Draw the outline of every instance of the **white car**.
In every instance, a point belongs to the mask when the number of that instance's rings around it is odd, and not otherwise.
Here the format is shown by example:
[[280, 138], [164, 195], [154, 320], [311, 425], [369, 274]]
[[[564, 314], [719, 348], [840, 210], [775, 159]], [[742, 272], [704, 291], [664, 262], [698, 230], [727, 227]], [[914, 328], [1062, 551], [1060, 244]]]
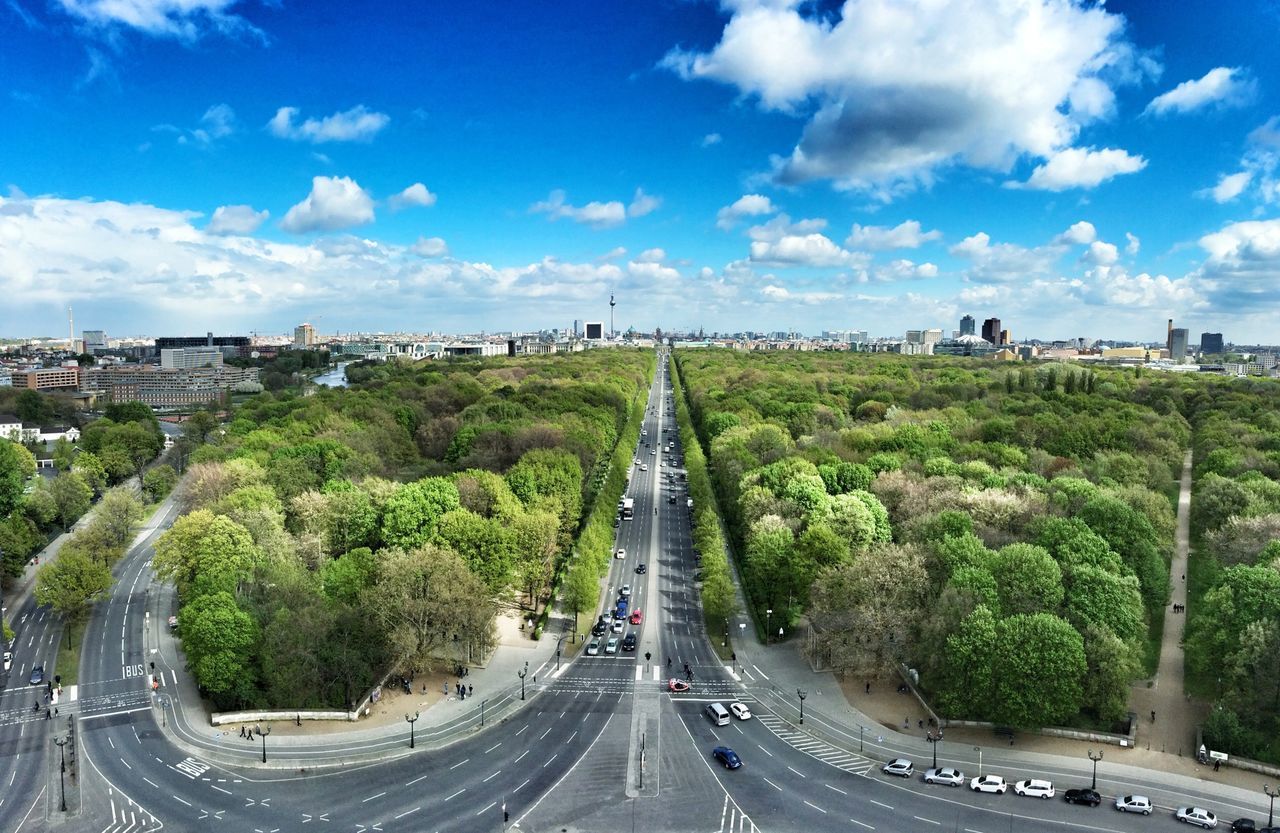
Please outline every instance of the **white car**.
[[621, 598], [627, 598], [631, 596], [632, 590], [630, 584], [625, 584], [620, 587], [619, 594]]
[[1038, 779], [1027, 779], [1016, 783], [1014, 789], [1016, 794], [1024, 796], [1037, 797], [1043, 799], [1051, 799], [1055, 794], [1055, 790], [1052, 783], [1046, 780]]
[[943, 784], [954, 787], [959, 787], [965, 780], [963, 773], [955, 768], [946, 767], [936, 769], [932, 768], [925, 773], [924, 778], [925, 783], [934, 784]]
[[620, 559], [626, 559], [626, 551], [622, 548], [618, 548], [615, 554], [615, 558]]
[[646, 464], [642, 464], [640, 468], [641, 468], [641, 471], [646, 472], [648, 471], [648, 465]]
[[586, 649], [586, 655], [591, 656], [597, 656], [600, 652], [600, 644], [599, 640], [592, 640], [588, 645]]
[[1180, 807], [1175, 813], [1175, 818], [1183, 822], [1209, 829], [1216, 827], [1218, 822], [1216, 816], [1211, 812], [1201, 807]]
[[[618, 618], [613, 621], [610, 628], [611, 632], [617, 634], [623, 633], [625, 629], [626, 623], [624, 619]], [[616, 641], [615, 639], [610, 641]]]
[[1002, 794], [1006, 792], [1008, 785], [1001, 776], [988, 774], [974, 777], [970, 782], [970, 788], [975, 791], [989, 793]]
[[607, 642], [605, 648], [605, 654], [615, 654], [618, 652], [619, 644], [619, 640], [615, 637], [611, 637]]
[[12, 653], [9, 651], [3, 651], [3, 671], [10, 671], [12, 664]]
[[740, 720], [747, 720], [751, 718], [751, 713], [744, 703], [734, 702], [729, 705], [729, 710], [734, 716]]
[[650, 452], [651, 456], [655, 456], [656, 454], [656, 450], [654, 449], [650, 449]]
[[1118, 796], [1115, 803], [1115, 808], [1120, 812], [1140, 813], [1144, 815], [1149, 815], [1152, 811], [1152, 803], [1148, 797], [1140, 795]]
[[914, 771], [913, 763], [906, 759], [898, 758], [890, 761], [882, 767], [882, 771], [886, 774], [894, 775], [902, 777], [909, 777]]

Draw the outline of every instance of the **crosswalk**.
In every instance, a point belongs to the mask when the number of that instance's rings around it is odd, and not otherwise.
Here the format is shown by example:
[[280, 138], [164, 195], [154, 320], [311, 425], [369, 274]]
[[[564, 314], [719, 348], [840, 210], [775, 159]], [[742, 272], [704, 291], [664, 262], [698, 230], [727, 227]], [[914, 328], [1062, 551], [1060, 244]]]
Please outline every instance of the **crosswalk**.
[[810, 735], [797, 731], [775, 715], [767, 713], [757, 713], [756, 718], [784, 743], [822, 762], [854, 775], [867, 775], [875, 765], [870, 759], [816, 739]]
[[746, 814], [730, 797], [726, 791], [722, 809], [720, 824], [716, 833], [758, 833], [759, 829]]

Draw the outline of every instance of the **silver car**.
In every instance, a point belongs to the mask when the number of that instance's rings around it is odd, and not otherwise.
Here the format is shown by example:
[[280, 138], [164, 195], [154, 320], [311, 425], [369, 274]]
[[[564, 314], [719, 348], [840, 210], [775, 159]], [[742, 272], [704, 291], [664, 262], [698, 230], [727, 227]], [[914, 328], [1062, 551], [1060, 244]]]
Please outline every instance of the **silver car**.
[[1152, 803], [1148, 797], [1140, 795], [1118, 796], [1115, 803], [1115, 807], [1119, 812], [1140, 813], [1144, 815], [1150, 815], [1152, 811]]
[[909, 760], [901, 758], [891, 760], [882, 767], [882, 773], [903, 777], [910, 777], [914, 771], [913, 763]]
[[964, 782], [965, 778], [963, 773], [957, 769], [949, 767], [943, 767], [941, 768], [931, 768], [924, 774], [924, 782], [931, 784], [942, 784], [954, 787], [959, 787]]

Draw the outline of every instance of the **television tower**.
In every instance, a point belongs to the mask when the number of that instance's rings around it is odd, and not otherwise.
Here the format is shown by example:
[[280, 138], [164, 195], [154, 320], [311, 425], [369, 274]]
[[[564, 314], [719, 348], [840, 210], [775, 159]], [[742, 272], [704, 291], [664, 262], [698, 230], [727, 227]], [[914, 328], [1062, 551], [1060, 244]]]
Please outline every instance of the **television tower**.
[[610, 307], [610, 323], [611, 327], [610, 334], [610, 340], [616, 339], [616, 331], [614, 323], [614, 309], [616, 306], [616, 302], [613, 294], [611, 294], [609, 305]]

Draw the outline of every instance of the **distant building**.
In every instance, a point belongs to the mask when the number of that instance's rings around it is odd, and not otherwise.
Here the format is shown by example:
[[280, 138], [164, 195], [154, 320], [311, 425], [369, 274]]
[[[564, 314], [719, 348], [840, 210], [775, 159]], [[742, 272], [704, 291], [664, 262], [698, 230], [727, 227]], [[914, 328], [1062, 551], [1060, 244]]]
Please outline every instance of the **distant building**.
[[960, 336], [954, 339], [940, 341], [937, 345], [932, 345], [932, 351], [934, 355], [942, 355], [984, 357], [988, 356], [996, 352], [998, 348], [990, 342], [974, 334]]
[[981, 337], [995, 346], [1000, 343], [1001, 325], [1000, 319], [994, 317], [985, 320], [982, 326]]
[[1172, 355], [1173, 339], [1173, 333], [1174, 329], [1173, 324], [1173, 319], [1167, 319], [1167, 336], [1165, 349]]
[[222, 367], [224, 362], [224, 356], [219, 348], [182, 348], [161, 350], [161, 367], [165, 369], [191, 369], [205, 367]]
[[153, 408], [183, 408], [221, 402], [233, 386], [245, 382], [258, 382], [258, 369], [225, 366], [188, 369], [174, 369], [159, 368], [153, 365], [125, 365], [86, 368], [83, 374], [82, 388], [87, 391], [100, 391], [108, 402], [115, 403], [139, 401]]
[[25, 389], [42, 391], [57, 390], [76, 390], [79, 386], [80, 370], [76, 367], [58, 367], [54, 368], [39, 368], [12, 372], [12, 386]]
[[12, 372], [7, 368], [0, 367], [0, 387], [11, 387], [13, 383], [12, 376]]
[[960, 336], [975, 335], [976, 331], [975, 326], [976, 322], [973, 316], [967, 314], [960, 319], [960, 328], [959, 332]]
[[1224, 352], [1224, 342], [1222, 333], [1215, 333], [1203, 332], [1200, 338], [1200, 351], [1204, 354], [1220, 354]]
[[1000, 336], [999, 345], [1008, 345], [1012, 343], [1011, 331], [1007, 329], [1000, 330]]
[[294, 347], [307, 349], [314, 347], [316, 343], [316, 332], [314, 327], [308, 323], [304, 323], [294, 327], [293, 344]]
[[105, 332], [100, 330], [84, 330], [82, 334], [83, 336], [83, 352], [93, 355], [105, 351], [108, 347]]
[[585, 339], [590, 340], [603, 340], [604, 336], [603, 326], [603, 322], [585, 322]]
[[582, 337], [582, 324], [581, 320], [575, 319], [573, 323], [573, 329], [572, 333], [574, 337]]
[[1176, 363], [1180, 363], [1186, 358], [1188, 350], [1188, 330], [1184, 328], [1176, 328], [1171, 331], [1170, 338], [1170, 359]]
[[943, 331], [939, 328], [932, 328], [923, 331], [922, 336], [923, 343], [930, 344], [936, 344], [942, 341]]
[[909, 344], [924, 344], [923, 331], [921, 330], [907, 330], [905, 334], [905, 341]]
[[243, 358], [248, 358], [253, 349], [250, 338], [246, 336], [214, 336], [211, 332], [202, 337], [157, 337], [154, 344], [156, 352], [166, 349], [206, 347], [219, 347], [225, 355], [237, 356]]

